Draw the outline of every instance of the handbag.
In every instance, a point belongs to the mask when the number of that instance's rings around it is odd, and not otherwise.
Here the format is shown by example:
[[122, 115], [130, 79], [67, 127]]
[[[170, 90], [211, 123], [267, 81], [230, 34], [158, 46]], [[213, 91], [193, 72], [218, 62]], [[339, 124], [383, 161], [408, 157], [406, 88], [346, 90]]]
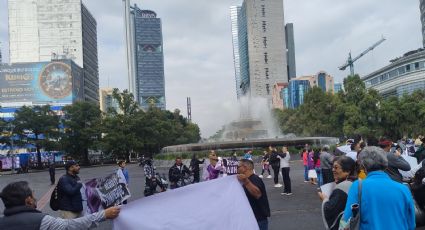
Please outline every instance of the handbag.
[[358, 230], [360, 229], [361, 215], [361, 203], [362, 185], [362, 181], [363, 180], [359, 179], [358, 188], [358, 203], [353, 204], [351, 207], [351, 208], [353, 215], [350, 219], [349, 222], [349, 230]]
[[56, 186], [51, 195], [50, 202], [50, 206], [53, 211], [55, 211], [59, 210], [60, 200], [58, 189], [58, 186]]
[[317, 178], [317, 174], [315, 170], [313, 169], [312, 169], [308, 171], [308, 178]]

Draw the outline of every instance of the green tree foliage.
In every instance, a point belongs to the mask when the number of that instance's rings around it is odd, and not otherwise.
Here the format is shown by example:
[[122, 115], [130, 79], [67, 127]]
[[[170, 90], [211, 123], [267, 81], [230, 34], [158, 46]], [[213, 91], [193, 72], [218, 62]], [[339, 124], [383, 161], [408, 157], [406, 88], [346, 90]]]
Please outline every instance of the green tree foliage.
[[89, 149], [96, 149], [96, 145], [100, 139], [101, 112], [98, 105], [90, 102], [75, 102], [77, 103], [63, 107], [64, 114], [62, 122], [64, 126], [64, 134], [61, 140], [61, 145], [65, 151], [76, 158], [80, 158], [85, 166], [90, 164], [89, 157]]
[[[41, 158], [41, 154], [40, 149], [47, 146], [50, 141], [57, 139], [59, 131], [58, 129], [59, 125], [59, 118], [50, 108], [47, 104], [46, 106], [38, 106], [30, 107], [24, 106], [15, 112], [15, 118], [12, 123], [15, 127], [14, 130], [21, 138], [26, 140], [35, 144], [37, 153], [37, 162], [38, 168], [42, 168]], [[26, 133], [30, 132], [34, 135], [34, 139], [27, 138]], [[44, 135], [44, 139], [40, 139], [40, 135]]]
[[404, 136], [408, 136], [412, 137], [424, 133], [425, 121], [425, 91], [417, 91], [410, 95], [405, 94], [402, 98], [392, 97], [384, 100], [375, 89], [366, 89], [365, 85], [358, 75], [354, 76], [348, 76], [344, 81], [345, 91], [334, 94], [326, 93], [316, 87], [313, 88], [306, 93], [304, 99], [304, 104], [296, 109], [275, 110], [273, 111], [283, 133], [294, 133], [301, 136], [332, 136], [341, 137], [345, 136], [349, 137], [357, 134], [361, 134], [365, 137], [373, 137], [378, 138], [382, 136], [386, 136], [395, 140]]
[[122, 158], [129, 159], [131, 153], [141, 153], [147, 155], [151, 155], [159, 152], [164, 146], [197, 142], [200, 140], [200, 132], [199, 128], [196, 124], [190, 123], [181, 115], [179, 109], [172, 112], [151, 107], [146, 111], [140, 110], [134, 99], [132, 94], [126, 91], [119, 93], [115, 90], [113, 96], [119, 105], [120, 111], [108, 111], [103, 122], [103, 134], [102, 147], [105, 152], [109, 153], [118, 158]]

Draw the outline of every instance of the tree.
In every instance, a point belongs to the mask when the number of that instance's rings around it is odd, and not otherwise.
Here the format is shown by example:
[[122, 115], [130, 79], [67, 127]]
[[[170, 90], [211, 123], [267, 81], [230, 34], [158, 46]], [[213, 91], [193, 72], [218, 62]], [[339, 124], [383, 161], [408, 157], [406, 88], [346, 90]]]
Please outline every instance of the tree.
[[[15, 112], [15, 118], [12, 123], [15, 127], [15, 131], [21, 138], [21, 139], [25, 138], [29, 140], [30, 138], [27, 137], [28, 132], [32, 133], [35, 137], [33, 139], [36, 147], [37, 155], [37, 162], [38, 168], [42, 168], [41, 155], [40, 149], [46, 145], [46, 143], [50, 141], [52, 137], [57, 137], [59, 130], [59, 117], [51, 110], [49, 104], [44, 106], [38, 106], [30, 107], [24, 106]], [[40, 139], [42, 134], [44, 136], [44, 140]]]
[[135, 133], [135, 123], [137, 119], [136, 114], [143, 114], [134, 99], [134, 95], [125, 90], [121, 93], [115, 88], [113, 92], [113, 97], [118, 103], [119, 107], [119, 111], [113, 110], [108, 111], [103, 121], [102, 128], [103, 137], [101, 143], [102, 149], [106, 152], [111, 154], [116, 157], [130, 160], [130, 153], [140, 148], [143, 144]]
[[70, 153], [75, 157], [82, 159], [84, 165], [90, 165], [89, 156], [89, 149], [96, 149], [96, 145], [100, 139], [101, 112], [98, 105], [90, 102], [77, 102], [63, 108], [64, 113], [63, 122], [65, 133], [61, 141], [65, 151]]

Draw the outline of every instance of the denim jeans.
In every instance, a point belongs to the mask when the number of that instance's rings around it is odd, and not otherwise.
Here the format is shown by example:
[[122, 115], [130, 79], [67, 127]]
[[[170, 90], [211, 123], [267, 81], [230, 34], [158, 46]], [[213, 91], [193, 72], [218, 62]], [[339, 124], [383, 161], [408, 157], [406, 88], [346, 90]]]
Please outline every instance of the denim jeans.
[[308, 174], [309, 169], [307, 165], [304, 165], [304, 179], [305, 181], [309, 181]]
[[317, 179], [319, 188], [321, 185], [323, 185], [322, 175], [321, 170], [321, 168], [317, 168], [316, 166], [315, 170], [317, 174]]
[[267, 219], [258, 221], [257, 222], [260, 230], [268, 230], [268, 220]]

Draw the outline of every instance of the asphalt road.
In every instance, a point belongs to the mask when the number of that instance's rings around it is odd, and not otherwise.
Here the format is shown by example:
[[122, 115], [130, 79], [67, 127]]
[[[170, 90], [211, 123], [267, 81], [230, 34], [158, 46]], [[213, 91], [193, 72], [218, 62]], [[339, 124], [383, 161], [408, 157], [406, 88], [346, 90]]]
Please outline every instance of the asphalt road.
[[[280, 195], [284, 188], [273, 188], [273, 179], [263, 179], [266, 185], [271, 211], [270, 225], [269, 230], [288, 229], [309, 229], [313, 230], [318, 229], [324, 229], [321, 218], [320, 207], [321, 203], [316, 193], [316, 186], [303, 182], [303, 169], [300, 161], [293, 161], [291, 164], [291, 170], [290, 174], [292, 181], [292, 188], [293, 196]], [[41, 172], [25, 174], [8, 175], [0, 176], [0, 188], [13, 181], [28, 180], [35, 193], [35, 195], [41, 205], [46, 204], [42, 210], [44, 212], [54, 216], [58, 216], [57, 212], [51, 210], [48, 204], [49, 194], [53, 187], [50, 184], [48, 172]], [[143, 197], [144, 181], [143, 169], [136, 164], [128, 165], [130, 176], [130, 188], [132, 195], [129, 202]], [[82, 168], [80, 171], [80, 176], [83, 181], [89, 179], [105, 175], [114, 171], [116, 166], [103, 166], [99, 167]], [[107, 230], [112, 229], [112, 223], [108, 221], [102, 223], [97, 229]], [[57, 179], [64, 171], [64, 170], [56, 170]], [[3, 213], [3, 204], [0, 204], [0, 213]], [[165, 172], [165, 169], [157, 169], [160, 173]], [[283, 179], [279, 176], [280, 184]], [[258, 167], [257, 172], [261, 172]]]

